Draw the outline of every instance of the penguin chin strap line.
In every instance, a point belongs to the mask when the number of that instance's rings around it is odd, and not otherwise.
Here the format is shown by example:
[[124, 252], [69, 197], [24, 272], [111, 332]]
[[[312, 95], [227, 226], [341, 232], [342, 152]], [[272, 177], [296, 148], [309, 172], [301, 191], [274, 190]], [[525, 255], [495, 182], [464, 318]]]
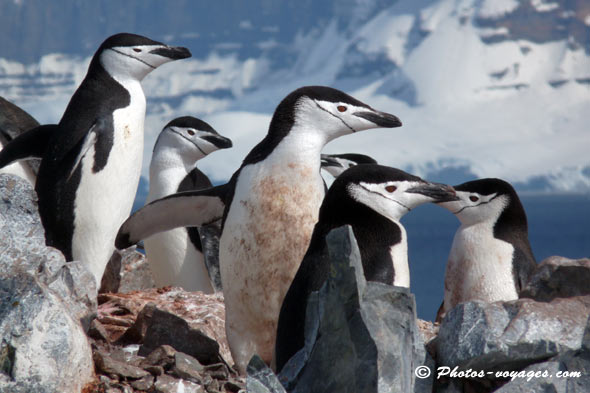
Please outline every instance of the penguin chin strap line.
[[355, 133], [356, 131], [354, 128], [349, 125], [341, 118], [335, 115], [329, 111], [324, 108], [320, 105], [314, 100], [314, 102], [318, 108], [326, 112], [332, 116], [336, 118], [341, 121], [344, 125], [352, 131], [352, 133]]
[[121, 55], [129, 57], [138, 61], [148, 66], [153, 69], [156, 69], [156, 67], [155, 67], [143, 60], [133, 56], [124, 53], [113, 48], [109, 48], [112, 50], [117, 53], [121, 54]]

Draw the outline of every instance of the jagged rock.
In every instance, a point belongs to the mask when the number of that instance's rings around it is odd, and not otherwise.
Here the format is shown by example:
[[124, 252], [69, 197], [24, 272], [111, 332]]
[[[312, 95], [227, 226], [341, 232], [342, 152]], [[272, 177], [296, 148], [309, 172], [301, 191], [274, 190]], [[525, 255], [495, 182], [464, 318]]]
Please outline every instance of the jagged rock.
[[559, 297], [548, 303], [524, 299], [508, 302], [498, 302], [489, 304], [478, 302], [471, 302], [460, 304], [449, 312], [442, 322], [437, 340], [438, 347], [437, 358], [439, 365], [452, 367], [459, 366], [464, 369], [471, 368], [477, 370], [510, 370], [522, 368], [532, 363], [538, 362], [568, 351], [581, 348], [586, 321], [590, 312], [590, 296], [563, 299]]
[[174, 378], [170, 376], [166, 375], [160, 375], [157, 379], [154, 385], [154, 393], [175, 393], [179, 392], [190, 393], [205, 393], [205, 389], [200, 385], [196, 384], [192, 382]]
[[77, 285], [78, 280], [84, 281], [90, 273], [78, 263], [65, 263], [63, 256], [59, 251], [45, 246], [44, 234], [37, 211], [36, 196], [28, 182], [12, 175], [0, 175], [0, 276], [0, 362], [2, 366], [0, 374], [0, 391], [13, 392], [78, 392], [92, 380], [93, 374], [91, 349], [79, 320], [88, 324], [94, 311], [90, 295], [97, 290], [94, 284], [81, 289]]
[[[225, 334], [225, 311], [222, 294], [204, 294], [200, 292], [188, 292], [176, 287], [157, 288], [123, 294], [100, 294], [98, 298], [99, 304], [99, 319], [109, 334], [109, 340], [113, 342], [119, 340], [127, 344], [142, 343], [146, 332], [150, 315], [137, 315], [149, 311], [145, 307], [148, 303], [152, 303], [158, 308], [169, 312], [185, 320], [191, 328], [200, 330], [219, 344], [221, 354], [227, 363], [232, 363], [231, 355]], [[113, 317], [112, 324], [108, 321], [107, 317]]]
[[520, 297], [532, 298], [538, 301], [548, 302], [556, 298], [561, 298], [577, 296], [590, 295], [590, 258], [574, 260], [558, 256], [554, 256], [546, 259], [539, 264], [531, 277], [524, 287]]
[[101, 287], [98, 293], [116, 293], [114, 292], [125, 293], [146, 289], [155, 288], [155, 283], [150, 269], [144, 254], [138, 252], [134, 247], [120, 251], [116, 250], [106, 266], [101, 283]]
[[247, 367], [247, 372], [246, 389], [248, 393], [287, 393], [277, 378], [277, 377], [258, 355], [254, 355], [251, 359]]
[[417, 324], [414, 298], [407, 288], [401, 288], [365, 281], [357, 244], [349, 227], [333, 230], [327, 238], [331, 265], [329, 278], [319, 292], [313, 293], [308, 300], [305, 331], [305, 346], [283, 368], [280, 379], [290, 392], [414, 392], [414, 369], [425, 362], [426, 354]]
[[[177, 350], [188, 354], [196, 358], [203, 364], [211, 364], [224, 361], [219, 353], [219, 346], [217, 342], [209, 337], [199, 330], [191, 328], [185, 320], [169, 312], [154, 308], [151, 317], [147, 323], [147, 328], [139, 354], [143, 355], [147, 354], [162, 345], [169, 345]], [[145, 307], [152, 307], [151, 304]]]

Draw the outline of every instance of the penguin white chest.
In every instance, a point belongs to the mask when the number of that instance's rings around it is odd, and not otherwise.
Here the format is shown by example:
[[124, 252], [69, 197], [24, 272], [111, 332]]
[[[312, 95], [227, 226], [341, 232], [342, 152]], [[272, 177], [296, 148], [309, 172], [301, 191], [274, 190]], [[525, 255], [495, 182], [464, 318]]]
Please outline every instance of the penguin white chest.
[[398, 223], [401, 233], [401, 240], [390, 248], [390, 254], [393, 262], [394, 274], [394, 280], [393, 285], [410, 288], [410, 274], [408, 262], [408, 254], [407, 237], [405, 229], [402, 225]]
[[511, 244], [493, 237], [493, 228], [486, 224], [480, 224], [464, 227], [460, 227], [455, 236], [446, 269], [445, 278], [445, 293], [444, 308], [446, 312], [459, 303], [475, 300], [489, 302], [514, 300], [518, 298], [514, 281], [512, 261], [514, 249]]
[[227, 216], [220, 242], [220, 268], [226, 306], [226, 328], [234, 359], [240, 368], [245, 366], [253, 353], [257, 353], [267, 362], [271, 361], [275, 341], [276, 327], [281, 304], [308, 247], [313, 228], [318, 219], [319, 210], [324, 194], [323, 183], [319, 174], [319, 159], [317, 164], [296, 162], [272, 165], [268, 163], [248, 165], [242, 169], [236, 185], [234, 197]]
[[[79, 186], [76, 193], [74, 220], [74, 233], [72, 247], [73, 258], [86, 262], [99, 284], [107, 262], [114, 250], [114, 241], [118, 228], [130, 213], [140, 176], [143, 148], [143, 135], [145, 112], [145, 98], [140, 83], [136, 82], [123, 85], [130, 92], [130, 104], [113, 112], [113, 141], [110, 151], [99, 151], [96, 144], [92, 145], [81, 159], [82, 172]], [[98, 155], [107, 155], [106, 164], [101, 170], [95, 171], [94, 164]]]

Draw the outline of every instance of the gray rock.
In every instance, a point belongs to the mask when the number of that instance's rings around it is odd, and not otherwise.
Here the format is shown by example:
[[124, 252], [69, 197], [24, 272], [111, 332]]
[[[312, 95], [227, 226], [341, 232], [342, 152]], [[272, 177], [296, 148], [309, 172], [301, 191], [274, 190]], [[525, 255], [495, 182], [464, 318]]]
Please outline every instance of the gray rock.
[[130, 383], [133, 388], [139, 390], [143, 391], [147, 391], [153, 386], [154, 382], [154, 377], [150, 375], [141, 378]]
[[[357, 244], [349, 227], [333, 230], [327, 238], [331, 264], [330, 277], [319, 292], [310, 296], [306, 315], [305, 346], [283, 368], [280, 379], [290, 392], [414, 392], [414, 369], [426, 361], [426, 355], [420, 333], [417, 326], [414, 296], [406, 289], [365, 281]], [[430, 381], [424, 381], [419, 388], [426, 392], [431, 386]]]
[[508, 370], [519, 369], [529, 365], [572, 350], [577, 350], [581, 348], [587, 318], [590, 313], [590, 296], [563, 299], [558, 298], [548, 303], [524, 299], [508, 302], [499, 302], [488, 304], [477, 302], [470, 302], [459, 305], [450, 311], [442, 322], [437, 340], [438, 344], [437, 358], [439, 365], [452, 367], [458, 366], [464, 369], [487, 370]]
[[138, 379], [150, 376], [150, 373], [138, 367], [114, 359], [107, 354], [99, 350], [94, 352], [93, 357], [95, 366], [99, 372], [109, 375], [116, 375], [128, 379]]
[[194, 382], [197, 382], [201, 380], [201, 376], [205, 369], [204, 366], [199, 363], [197, 359], [181, 352], [176, 352], [174, 356], [174, 365], [172, 369], [172, 373], [183, 379], [190, 380]]
[[547, 392], [564, 393], [582, 393], [588, 392], [590, 385], [590, 319], [588, 319], [581, 349], [574, 351], [569, 351], [546, 362], [539, 363], [529, 366], [523, 370], [511, 381], [495, 392], [500, 393], [543, 393]]
[[121, 251], [117, 250], [114, 252], [105, 269], [101, 283], [100, 293], [127, 293], [133, 291], [155, 288], [155, 283], [150, 269], [144, 254], [139, 252], [133, 247]]
[[205, 263], [208, 270], [209, 276], [214, 289], [217, 292], [221, 292], [222, 288], [219, 263], [219, 240], [221, 233], [221, 224], [220, 221], [215, 223], [198, 228], [202, 246]]
[[521, 297], [531, 298], [540, 301], [548, 302], [559, 297], [563, 298], [577, 296], [590, 295], [590, 258], [574, 260], [558, 256], [554, 256], [546, 259], [539, 264], [530, 279], [525, 285], [521, 294]]
[[42, 392], [78, 392], [93, 378], [92, 353], [80, 321], [88, 325], [96, 309], [91, 296], [97, 290], [93, 284], [84, 288], [78, 287], [78, 280], [84, 283], [89, 273], [78, 263], [66, 263], [60, 252], [45, 246], [44, 234], [37, 211], [36, 196], [28, 182], [12, 175], [0, 175], [0, 276], [0, 362], [2, 366], [0, 374], [0, 391], [7, 392], [31, 391]]
[[185, 320], [169, 312], [154, 308], [148, 321], [142, 321], [147, 327], [143, 340], [143, 344], [140, 348], [139, 355], [145, 355], [162, 345], [169, 345], [178, 351], [188, 354], [196, 358], [201, 363], [205, 365], [224, 362], [219, 352], [219, 344], [199, 330], [191, 328]]
[[174, 378], [165, 374], [158, 377], [154, 385], [153, 393], [176, 393], [180, 392], [189, 393], [205, 393], [205, 389], [200, 385], [196, 384], [192, 382]]
[[115, 250], [112, 255], [107, 264], [101, 280], [101, 284], [98, 293], [114, 293], [118, 292], [121, 281], [121, 273], [122, 251]]
[[258, 355], [254, 355], [251, 359], [247, 367], [247, 372], [246, 389], [248, 393], [287, 393], [276, 376], [272, 371]]

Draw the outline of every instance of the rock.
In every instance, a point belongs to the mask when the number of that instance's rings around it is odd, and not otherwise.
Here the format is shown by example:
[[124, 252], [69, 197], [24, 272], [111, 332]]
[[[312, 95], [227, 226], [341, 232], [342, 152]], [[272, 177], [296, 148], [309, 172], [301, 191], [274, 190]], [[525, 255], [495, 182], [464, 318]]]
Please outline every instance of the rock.
[[154, 377], [150, 375], [141, 378], [135, 381], [131, 381], [131, 386], [135, 389], [143, 391], [148, 391], [154, 384]]
[[94, 319], [91, 323], [89, 329], [87, 333], [89, 337], [99, 340], [108, 341], [108, 334], [105, 328], [104, 327], [98, 320]]
[[93, 358], [95, 366], [99, 372], [109, 375], [116, 375], [128, 379], [138, 379], [152, 375], [150, 373], [138, 367], [122, 362], [115, 360], [110, 356], [99, 350], [94, 352]]
[[319, 292], [313, 293], [308, 300], [305, 333], [305, 346], [283, 368], [279, 379], [290, 392], [412, 392], [414, 388], [414, 369], [425, 362], [426, 354], [417, 324], [414, 298], [407, 288], [401, 288], [365, 281], [357, 244], [349, 227], [343, 227], [332, 231], [327, 237], [331, 265], [329, 278]]
[[499, 302], [488, 304], [477, 302], [471, 302], [460, 304], [449, 312], [442, 322], [437, 340], [438, 347], [437, 358], [439, 365], [452, 367], [459, 366], [464, 369], [471, 368], [477, 370], [512, 370], [521, 368], [571, 350], [576, 350], [581, 348], [586, 321], [590, 312], [590, 295], [565, 299], [557, 298], [548, 303], [524, 299], [507, 302]]
[[218, 222], [198, 228], [205, 262], [213, 288], [217, 292], [221, 292], [222, 288], [219, 263], [219, 240], [221, 233], [221, 223], [219, 220]]
[[79, 287], [77, 281], [85, 282], [90, 273], [81, 265], [76, 263], [65, 263], [63, 256], [59, 251], [45, 246], [44, 234], [37, 211], [36, 196], [28, 182], [12, 175], [0, 175], [0, 266], [0, 353], [2, 368], [0, 374], [0, 391], [21, 392], [29, 391], [42, 392], [78, 392], [92, 381], [93, 373], [91, 349], [80, 321], [88, 325], [94, 312], [91, 298], [96, 288], [90, 284], [84, 288]]
[[578, 393], [587, 392], [590, 385], [590, 317], [586, 325], [582, 346], [580, 349], [575, 351], [569, 351], [564, 354], [551, 359], [545, 362], [534, 364], [522, 370], [520, 375], [495, 392], [500, 393], [543, 393], [547, 392], [564, 393]]
[[146, 289], [155, 288], [155, 283], [144, 254], [138, 252], [134, 247], [120, 251], [116, 250], [107, 265], [101, 283], [100, 293], [116, 293], [114, 292], [125, 293]]
[[563, 298], [577, 296], [590, 295], [590, 258], [574, 260], [558, 256], [554, 256], [546, 259], [539, 264], [530, 279], [525, 285], [521, 294], [521, 297], [531, 298], [538, 301], [548, 302], [556, 298]]
[[106, 266], [101, 280], [101, 284], [98, 293], [113, 293], [118, 292], [121, 281], [121, 271], [122, 251], [115, 250], [109, 261]]
[[188, 355], [181, 352], [175, 352], [174, 365], [172, 369], [172, 373], [183, 379], [189, 380], [195, 382], [201, 381], [201, 376], [205, 369], [198, 361], [198, 360]]
[[180, 392], [189, 393], [205, 393], [205, 390], [202, 386], [189, 381], [181, 380], [171, 377], [167, 375], [160, 375], [157, 379], [154, 385], [154, 393], [176, 393]]
[[141, 365], [142, 367], [151, 366], [159, 366], [165, 369], [171, 368], [175, 363], [175, 358], [176, 350], [168, 345], [162, 345], [151, 352], [146, 358], [142, 360]]
[[247, 372], [246, 389], [248, 393], [287, 393], [277, 378], [277, 377], [258, 355], [254, 355], [251, 359], [247, 367]]
[[3, 366], [0, 375], [0, 391], [71, 392], [78, 392], [93, 378], [91, 350], [81, 325], [67, 313], [61, 300], [34, 277], [26, 272], [17, 277], [0, 277], [0, 333], [1, 337], [0, 350]]
[[[232, 362], [231, 355], [225, 334], [225, 311], [222, 293], [204, 294], [200, 292], [187, 292], [177, 287], [165, 287], [156, 289], [150, 289], [122, 294], [102, 294], [98, 295], [99, 309], [99, 319], [109, 334], [109, 340], [113, 342], [119, 340], [127, 344], [142, 343], [151, 317], [150, 315], [137, 315], [149, 312], [145, 306], [149, 303], [162, 310], [167, 311], [185, 320], [192, 329], [197, 329], [213, 339], [219, 344], [221, 354], [228, 364]], [[114, 317], [113, 323], [105, 318]], [[122, 324], [134, 327], [129, 329]]]
[[212, 339], [199, 330], [191, 328], [185, 320], [169, 312], [155, 308], [149, 321], [143, 342], [139, 352], [140, 355], [145, 355], [162, 345], [169, 345], [177, 350], [188, 354], [198, 359], [201, 364], [211, 364], [224, 361], [219, 353], [219, 346], [216, 341]]

